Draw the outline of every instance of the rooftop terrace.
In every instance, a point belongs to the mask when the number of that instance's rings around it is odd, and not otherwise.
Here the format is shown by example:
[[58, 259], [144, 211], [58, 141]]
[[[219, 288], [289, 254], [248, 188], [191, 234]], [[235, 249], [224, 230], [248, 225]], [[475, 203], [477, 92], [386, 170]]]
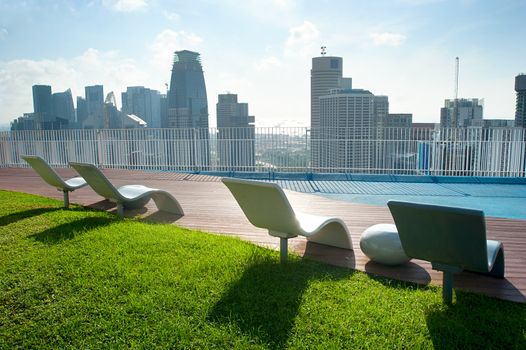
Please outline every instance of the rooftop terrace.
[[[139, 215], [145, 220], [171, 222], [183, 227], [230, 235], [261, 245], [277, 249], [279, 244], [279, 239], [269, 236], [265, 230], [256, 228], [249, 223], [228, 190], [220, 181], [219, 177], [204, 175], [161, 172], [157, 173], [137, 171], [106, 169], [105, 174], [117, 185], [129, 184], [133, 182], [164, 189], [171, 193], [179, 200], [185, 211], [186, 216], [180, 217], [155, 211], [155, 205], [151, 203], [144, 209], [125, 212], [130, 216]], [[414, 260], [407, 264], [395, 267], [384, 266], [370, 261], [359, 249], [359, 239], [362, 231], [373, 224], [393, 222], [388, 208], [382, 205], [356, 204], [288, 190], [286, 192], [295, 208], [308, 213], [339, 216], [345, 221], [351, 232], [353, 243], [353, 250], [349, 251], [308, 242], [300, 237], [290, 240], [290, 247], [294, 253], [330, 264], [342, 266], [396, 279], [423, 284], [441, 284], [442, 273], [432, 270], [430, 264], [424, 261]], [[467, 272], [462, 273], [455, 278], [455, 287], [503, 299], [522, 303], [526, 302], [526, 247], [525, 220], [507, 219], [488, 217], [486, 221], [488, 238], [502, 241], [505, 248], [506, 276], [502, 280]], [[2, 168], [0, 172], [0, 188], [4, 189], [31, 193], [61, 199], [63, 194], [44, 183], [31, 169], [21, 168]], [[99, 209], [115, 211], [115, 206], [111, 203], [103, 200], [89, 188], [83, 188], [72, 193], [70, 201]], [[56, 170], [63, 176], [70, 176], [74, 174], [72, 170], [60, 168]], [[281, 185], [291, 188], [298, 183], [282, 181]], [[368, 186], [375, 187], [372, 181]]]

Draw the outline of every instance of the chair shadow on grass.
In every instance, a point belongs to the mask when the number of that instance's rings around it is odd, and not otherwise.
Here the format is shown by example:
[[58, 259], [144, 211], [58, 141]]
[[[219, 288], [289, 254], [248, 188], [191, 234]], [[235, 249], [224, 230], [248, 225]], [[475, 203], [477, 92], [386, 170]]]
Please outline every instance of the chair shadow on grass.
[[98, 217], [89, 217], [62, 224], [32, 235], [30, 237], [40, 242], [52, 245], [61, 243], [63, 241], [75, 238], [77, 236], [97, 227], [108, 225], [115, 222], [119, 222], [117, 218]]
[[183, 217], [182, 215], [166, 212], [164, 211], [156, 211], [146, 216], [142, 217], [142, 221], [143, 220], [150, 223], [161, 223], [165, 224], [169, 223], [173, 223], [177, 221]]
[[426, 270], [426, 269], [411, 261], [400, 265], [396, 265], [392, 266], [383, 264], [370, 260], [364, 265], [365, 272], [371, 276], [378, 276], [377, 281], [385, 281], [385, 284], [391, 284], [392, 279], [412, 283], [416, 283], [420, 285], [428, 285], [431, 281], [431, 276]]
[[23, 211], [13, 213], [0, 217], [0, 226], [6, 226], [12, 223], [22, 220], [40, 215], [45, 213], [52, 212], [59, 210], [63, 210], [63, 208], [55, 207], [50, 207], [46, 208], [36, 208]]
[[426, 316], [426, 323], [435, 349], [526, 349], [526, 305], [505, 301], [495, 300], [489, 304], [485, 297], [464, 292], [455, 291], [457, 302], [450, 306], [436, 307], [429, 310]]
[[233, 284], [212, 309], [208, 316], [209, 321], [214, 322], [228, 324], [234, 323], [242, 332], [252, 338], [256, 338], [271, 348], [281, 348], [285, 346], [292, 330], [302, 300], [302, 296], [311, 280], [336, 280], [347, 278], [353, 274], [352, 270], [335, 268], [330, 273], [323, 269], [323, 265], [312, 261], [297, 259], [284, 264], [271, 260], [255, 262], [245, 270], [241, 278]]

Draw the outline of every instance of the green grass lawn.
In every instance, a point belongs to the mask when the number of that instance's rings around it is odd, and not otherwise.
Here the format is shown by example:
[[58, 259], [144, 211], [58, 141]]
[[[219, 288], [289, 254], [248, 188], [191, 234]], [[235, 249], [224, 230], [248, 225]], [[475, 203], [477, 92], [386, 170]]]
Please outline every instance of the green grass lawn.
[[288, 264], [280, 266], [278, 253], [232, 238], [179, 228], [173, 225], [150, 224], [131, 219], [120, 220], [111, 214], [75, 206], [69, 210], [62, 210], [60, 201], [0, 190], [0, 348], [191, 348], [303, 348], [332, 349], [435, 348], [439, 349], [468, 348], [526, 348], [526, 305], [507, 302], [469, 293], [456, 292], [456, 302], [449, 307], [442, 304], [440, 287], [424, 287], [372, 277], [364, 273], [326, 265], [292, 256]]

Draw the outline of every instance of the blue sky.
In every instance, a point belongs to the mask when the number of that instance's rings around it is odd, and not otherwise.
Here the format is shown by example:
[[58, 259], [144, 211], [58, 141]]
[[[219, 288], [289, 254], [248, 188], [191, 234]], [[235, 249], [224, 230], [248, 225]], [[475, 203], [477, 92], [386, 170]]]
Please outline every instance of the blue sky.
[[141, 85], [163, 91], [170, 78], [171, 61], [175, 50], [190, 49], [201, 53], [207, 87], [211, 127], [215, 125], [217, 94], [227, 92], [237, 93], [241, 102], [248, 102], [251, 114], [256, 115], [256, 126], [287, 126], [308, 125], [310, 121], [310, 72], [311, 58], [319, 55], [321, 45], [327, 46], [328, 55], [344, 57], [344, 76], [352, 76], [354, 87], [367, 89], [378, 95], [389, 95], [391, 113], [413, 113], [415, 122], [438, 122], [440, 109], [445, 98], [451, 98], [454, 90], [454, 59], [460, 57], [459, 97], [485, 98], [484, 118], [513, 118], [515, 105], [514, 76], [526, 70], [526, 25], [526, 0], [462, 0], [458, 1], [424, 0], [359, 1], [349, 0], [200, 0], [184, 1], [136, 0], [68, 1], [16, 1], [0, 0], [0, 124], [5, 124], [25, 112], [32, 112], [31, 85], [50, 84], [55, 92], [71, 88], [74, 95], [83, 95], [85, 85], [103, 84], [106, 92], [114, 91], [120, 106], [120, 93], [128, 86]]

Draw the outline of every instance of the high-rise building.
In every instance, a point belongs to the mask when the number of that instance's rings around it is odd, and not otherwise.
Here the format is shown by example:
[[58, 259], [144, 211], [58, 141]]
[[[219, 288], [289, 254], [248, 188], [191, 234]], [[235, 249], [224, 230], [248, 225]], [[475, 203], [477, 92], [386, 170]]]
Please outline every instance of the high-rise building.
[[161, 94], [160, 97], [160, 114], [161, 128], [168, 128], [168, 99], [166, 94]]
[[516, 99], [515, 125], [517, 127], [521, 127], [526, 128], [526, 74], [520, 74], [515, 77], [515, 90], [517, 94]]
[[412, 114], [410, 113], [389, 113], [386, 120], [385, 127], [392, 128], [411, 128], [412, 126]]
[[122, 92], [122, 112], [131, 115], [136, 115], [146, 122], [148, 127], [153, 128], [161, 128], [161, 105], [160, 98], [161, 100], [160, 92], [156, 90], [153, 90], [140, 86], [135, 87], [128, 87], [126, 92]]
[[388, 117], [389, 111], [389, 105], [388, 96], [383, 96], [379, 95], [374, 97], [374, 126], [379, 130], [385, 126]]
[[53, 102], [51, 90], [51, 86], [47, 85], [32, 85], [34, 115], [36, 127], [38, 129], [47, 130], [55, 128], [54, 122], [55, 120], [53, 108]]
[[[324, 56], [312, 58], [311, 81], [311, 128], [319, 128], [321, 125], [319, 107], [320, 102], [319, 97], [328, 94], [330, 90], [342, 87], [342, 77], [343, 61], [342, 57]], [[351, 80], [346, 80], [348, 86], [344, 87], [348, 89], [352, 88], [352, 85]]]
[[[475, 98], [467, 99], [461, 98], [463, 99], [446, 99], [443, 107], [440, 112], [440, 123], [441, 127], [450, 127], [454, 128], [459, 127], [482, 126], [483, 112], [483, 106], [482, 104], [483, 100]], [[455, 112], [457, 116], [457, 122], [454, 126], [453, 123]]]
[[186, 50], [181, 51], [176, 51], [175, 53], [168, 96], [168, 119], [169, 127], [176, 128], [208, 128], [208, 110], [206, 89], [204, 77], [199, 53]]
[[220, 169], [230, 171], [234, 170], [245, 171], [253, 171], [255, 164], [255, 141], [254, 116], [249, 116], [247, 103], [238, 103], [238, 96], [235, 94], [228, 93], [218, 95], [218, 102], [216, 106], [218, 134], [218, 147], [219, 163]]
[[23, 116], [17, 118], [11, 122], [11, 131], [36, 130], [40, 128], [37, 127], [37, 122], [34, 113], [24, 113]]
[[102, 85], [97, 85], [93, 86], [85, 86], [85, 95], [86, 99], [88, 116], [84, 122], [83, 127], [89, 128], [93, 128], [98, 129], [103, 128], [104, 124], [103, 116], [104, 102], [104, 94]]
[[324, 56], [312, 58], [311, 79], [311, 164], [313, 168], [323, 171], [321, 168], [325, 162], [322, 159], [328, 148], [324, 144], [324, 138], [329, 130], [323, 130], [329, 125], [323, 121], [320, 112], [320, 97], [328, 95], [331, 90], [340, 88], [347, 89], [352, 89], [352, 78], [343, 78], [342, 74], [343, 66], [343, 61], [342, 57]]
[[53, 93], [52, 97], [53, 101], [54, 113], [57, 123], [59, 123], [65, 127], [73, 127], [75, 123], [75, 110], [73, 102], [72, 94], [70, 89], [66, 90], [66, 91], [58, 93]]
[[375, 121], [374, 110], [374, 101], [375, 97], [370, 91], [359, 89], [333, 89], [328, 94], [319, 96], [320, 139], [316, 146], [319, 152], [316, 169], [317, 171], [336, 172], [367, 172], [373, 164], [373, 137], [372, 132]]
[[181, 140], [189, 146], [187, 148], [177, 147], [179, 143], [175, 142], [171, 156], [175, 158], [171, 162], [179, 165], [182, 170], [207, 170], [210, 162], [209, 151], [208, 110], [206, 87], [199, 53], [185, 50], [175, 52], [168, 96], [168, 106], [167, 115], [168, 127], [180, 129], [174, 132], [174, 138]]
[[84, 121], [88, 118], [88, 114], [87, 103], [85, 99], [79, 96], [77, 97], [77, 101], [76, 116], [77, 124], [76, 124], [78, 128], [82, 128]]

